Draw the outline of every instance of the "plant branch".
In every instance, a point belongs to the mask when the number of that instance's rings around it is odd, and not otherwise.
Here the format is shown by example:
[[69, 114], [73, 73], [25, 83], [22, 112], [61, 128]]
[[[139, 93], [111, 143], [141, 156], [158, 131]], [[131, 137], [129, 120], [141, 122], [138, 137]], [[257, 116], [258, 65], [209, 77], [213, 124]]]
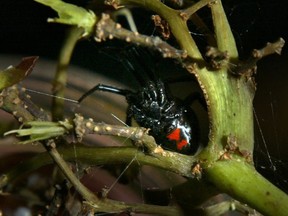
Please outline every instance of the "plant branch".
[[[75, 155], [77, 155], [77, 162], [89, 165], [90, 166], [94, 166], [106, 164], [121, 164], [123, 163], [128, 164], [136, 155], [137, 159], [141, 164], [146, 165], [157, 167], [161, 169], [170, 171], [186, 177], [193, 178], [193, 175], [191, 171], [191, 165], [195, 161], [190, 157], [185, 155], [175, 156], [169, 157], [161, 155], [148, 155], [144, 153], [133, 147], [86, 147], [82, 145], [77, 145], [77, 148], [72, 147], [61, 147], [57, 148], [57, 150], [64, 160], [71, 162], [75, 162]], [[0, 188], [2, 188], [6, 185], [22, 175], [37, 169], [43, 166], [53, 163], [53, 161], [49, 155], [45, 152], [36, 155], [32, 158], [25, 161], [11, 169], [7, 173], [2, 175], [1, 180]], [[110, 155], [113, 154], [113, 157]]]
[[244, 75], [248, 77], [251, 77], [256, 71], [256, 63], [264, 57], [273, 54], [277, 53], [275, 54], [281, 55], [282, 48], [284, 47], [285, 43], [284, 39], [283, 38], [279, 38], [278, 40], [272, 43], [267, 43], [266, 46], [259, 50], [255, 49], [252, 51], [251, 56], [248, 60], [242, 63], [239, 63], [234, 69], [233, 66], [230, 70], [233, 74], [238, 75]]
[[67, 71], [73, 52], [74, 49], [79, 39], [83, 33], [83, 29], [81, 28], [71, 27], [63, 44], [59, 55], [57, 67], [53, 82], [53, 92], [56, 97], [53, 98], [52, 103], [52, 119], [55, 120], [63, 119], [64, 105], [64, 100], [58, 98], [62, 98], [66, 95], [64, 95], [64, 91], [66, 87], [67, 79]]
[[214, 2], [210, 4], [210, 5], [214, 27], [214, 31], [216, 36], [217, 46], [217, 47], [220, 51], [225, 52], [227, 51], [229, 56], [233, 61], [237, 60], [238, 56], [237, 46], [236, 45], [234, 37], [229, 24], [224, 10], [222, 5], [221, 0], [218, 0]]
[[[81, 140], [84, 135], [92, 133], [102, 135], [111, 135], [125, 137], [135, 141], [139, 147], [144, 147], [148, 150], [149, 158], [147, 154], [138, 152], [140, 159], [137, 160], [147, 165], [157, 166], [188, 177], [194, 177], [195, 173], [191, 172], [192, 167], [197, 161], [197, 157], [183, 155], [176, 152], [166, 151], [159, 146], [157, 146], [153, 137], [147, 134], [147, 129], [143, 128], [118, 126], [101, 123], [96, 123], [89, 119], [85, 119], [77, 114], [74, 120], [75, 126], [75, 131], [79, 140]], [[63, 135], [69, 131], [74, 126], [67, 121], [57, 123], [55, 122], [41, 122], [26, 122], [26, 125], [31, 126], [33, 128], [14, 130], [7, 133], [9, 134], [16, 133], [20, 136], [24, 136], [29, 138], [23, 143], [33, 142], [31, 141], [50, 139], [57, 136]], [[131, 160], [134, 152], [127, 152], [121, 147], [118, 148], [111, 148], [110, 150], [102, 151], [96, 148], [96, 151], [100, 158], [103, 156], [104, 157], [111, 158], [108, 156], [112, 151], [114, 155], [120, 154], [119, 157], [113, 158], [116, 162], [118, 158], [124, 159], [127, 163], [127, 160]], [[85, 157], [89, 158], [98, 158], [94, 156], [88, 156], [86, 151], [81, 152], [81, 147], [75, 151], [79, 151], [77, 158], [82, 157], [78, 155], [83, 155], [83, 161]], [[97, 161], [92, 160], [88, 163], [97, 163]], [[64, 157], [70, 153], [66, 152], [65, 155], [63, 152]], [[89, 154], [95, 151], [91, 149]], [[74, 158], [74, 154], [69, 156]], [[133, 149], [137, 152], [136, 148]]]
[[174, 58], [182, 58], [186, 57], [186, 53], [182, 50], [178, 50], [159, 38], [160, 37], [154, 37], [150, 36], [142, 35], [137, 32], [133, 32], [121, 27], [121, 25], [113, 21], [108, 14], [102, 14], [102, 16], [96, 26], [96, 32], [94, 38], [97, 42], [105, 41], [106, 39], [110, 39], [117, 38], [123, 40], [127, 42], [131, 42], [135, 44], [140, 45], [154, 49], [158, 50], [162, 54], [165, 59], [165, 57]]
[[[196, 62], [202, 62], [203, 60], [202, 56], [193, 38], [191, 37], [190, 32], [187, 26], [186, 21], [181, 15], [181, 11], [175, 10], [167, 6], [160, 1], [150, 0], [119, 0], [118, 3], [120, 5], [132, 5], [139, 6], [143, 8], [151, 10], [155, 12], [168, 22], [169, 25], [172, 33], [182, 50], [188, 51], [187, 52], [188, 56]], [[109, 2], [112, 1], [113, 3], [113, 0], [108, 0], [105, 2]]]
[[256, 171], [254, 167], [242, 160], [237, 158], [232, 159], [224, 160], [219, 160], [205, 169], [204, 178], [205, 179], [213, 184], [222, 191], [230, 195], [234, 198], [254, 208], [261, 213], [265, 215], [271, 215], [284, 216], [288, 215], [287, 202], [288, 204], [288, 196], [283, 192], [268, 181]]

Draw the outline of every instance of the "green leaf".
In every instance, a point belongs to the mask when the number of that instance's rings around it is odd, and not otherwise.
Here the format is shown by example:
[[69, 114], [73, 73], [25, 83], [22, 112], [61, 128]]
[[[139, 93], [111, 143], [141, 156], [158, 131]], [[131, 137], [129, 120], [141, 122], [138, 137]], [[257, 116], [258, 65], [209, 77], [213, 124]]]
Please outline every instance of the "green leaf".
[[35, 1], [47, 6], [48, 6], [55, 10], [58, 14], [59, 18], [50, 18], [49, 17], [48, 22], [53, 22], [65, 24], [70, 25], [75, 25], [79, 27], [84, 29], [84, 33], [83, 36], [86, 36], [91, 34], [94, 29], [94, 27], [97, 18], [93, 12], [77, 6], [75, 5], [63, 2], [60, 0], [35, 0]]
[[4, 136], [12, 134], [17, 134], [18, 137], [27, 137], [27, 139], [21, 142], [18, 143], [20, 144], [24, 144], [31, 143], [37, 141], [49, 139], [63, 135], [69, 130], [73, 128], [73, 126], [67, 121], [52, 122], [42, 121], [33, 121], [29, 122], [26, 122], [23, 126], [29, 128], [21, 128], [16, 130], [12, 130], [5, 133]]
[[22, 60], [16, 67], [12, 66], [10, 66], [6, 69], [5, 70], [0, 72], [0, 90], [2, 90], [15, 84], [20, 82], [21, 81], [32, 72], [33, 69], [38, 58], [38, 56], [30, 56], [32, 57], [27, 57], [22, 59]]

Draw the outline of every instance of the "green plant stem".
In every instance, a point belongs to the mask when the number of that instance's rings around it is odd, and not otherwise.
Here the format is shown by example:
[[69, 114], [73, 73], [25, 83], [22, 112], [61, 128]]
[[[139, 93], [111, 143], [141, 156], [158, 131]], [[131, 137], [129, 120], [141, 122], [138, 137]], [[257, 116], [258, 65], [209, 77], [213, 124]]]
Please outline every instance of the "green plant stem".
[[208, 146], [203, 153], [207, 150], [212, 154], [209, 156], [213, 156], [219, 157], [223, 149], [229, 144], [228, 141], [229, 136], [235, 137], [237, 146], [248, 154], [252, 155], [254, 143], [253, 113], [253, 105], [252, 103], [254, 95], [254, 83], [250, 80], [248, 80], [244, 77], [232, 77], [225, 69], [212, 73], [204, 69], [200, 71], [207, 74], [210, 73], [206, 78], [205, 83], [205, 91], [207, 102], [209, 109], [209, 117], [211, 125], [210, 130], [210, 139]]
[[52, 119], [56, 121], [63, 118], [64, 106], [64, 100], [62, 99], [56, 98], [59, 97], [63, 98], [65, 95], [64, 96], [64, 91], [66, 87], [67, 79], [67, 69], [69, 65], [72, 55], [74, 49], [76, 45], [78, 40], [83, 33], [83, 29], [76, 27], [71, 27], [61, 49], [61, 51], [59, 55], [58, 63], [53, 83], [53, 92], [55, 92], [55, 96], [58, 96], [53, 98], [52, 107]]
[[237, 48], [234, 37], [229, 24], [224, 10], [222, 5], [221, 0], [218, 0], [213, 3], [212, 3], [210, 7], [211, 7], [212, 18], [214, 26], [214, 30], [216, 37], [217, 44], [217, 48], [222, 52], [227, 51], [230, 58], [234, 59], [238, 58], [238, 53]]
[[218, 161], [208, 167], [205, 170], [204, 178], [208, 181], [211, 182], [218, 188], [222, 191], [227, 193], [240, 201], [245, 203], [254, 208], [260, 212], [265, 215], [278, 216], [288, 216], [288, 199], [287, 195], [276, 187], [257, 172], [254, 167], [247, 163], [241, 160], [234, 159], [232, 160], [226, 160]]
[[236, 137], [237, 146], [248, 154], [252, 155], [253, 151], [254, 141], [253, 114], [253, 100], [255, 92], [255, 85], [250, 78], [238, 76], [232, 76], [229, 70], [229, 63], [237, 61], [238, 55], [236, 44], [226, 16], [220, 0], [219, 0], [211, 4], [211, 8], [212, 16], [218, 49], [223, 52], [227, 51], [230, 61], [219, 70], [210, 72], [208, 68], [200, 68], [194, 72], [199, 81], [201, 87], [205, 95], [209, 111], [209, 117], [211, 125], [210, 130], [210, 141], [206, 150], [211, 152], [210, 156], [214, 157], [223, 150], [227, 144], [227, 137], [232, 136]]
[[[136, 155], [137, 161], [144, 165], [149, 165], [174, 172], [187, 177], [192, 177], [192, 175], [190, 167], [194, 160], [191, 157], [184, 155], [173, 157], [157, 156], [150, 156], [143, 153], [132, 147], [100, 147], [94, 148], [77, 145], [77, 147], [61, 148], [58, 149], [59, 153], [63, 158], [66, 161], [74, 162], [76, 157], [78, 162], [79, 162], [93, 166], [105, 164], [114, 164], [129, 163]], [[53, 160], [47, 152], [43, 152], [30, 159], [25, 161], [11, 169], [8, 173], [2, 175], [0, 183], [0, 188], [3, 188], [7, 183], [12, 181], [18, 177], [26, 173], [30, 172], [39, 168], [46, 165], [53, 163]], [[113, 157], [110, 156], [113, 152]]]

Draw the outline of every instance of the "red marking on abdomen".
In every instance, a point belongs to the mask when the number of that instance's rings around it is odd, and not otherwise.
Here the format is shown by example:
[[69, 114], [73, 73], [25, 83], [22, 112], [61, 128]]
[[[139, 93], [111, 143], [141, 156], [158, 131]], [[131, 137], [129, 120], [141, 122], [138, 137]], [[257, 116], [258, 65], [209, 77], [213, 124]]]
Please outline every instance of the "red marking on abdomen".
[[177, 142], [177, 148], [178, 150], [182, 150], [182, 148], [186, 146], [188, 144], [187, 140], [184, 139], [179, 142]]
[[186, 146], [188, 144], [187, 140], [183, 139], [181, 139], [181, 129], [177, 128], [176, 129], [171, 132], [173, 133], [170, 133], [167, 137], [169, 140], [174, 141], [176, 142], [177, 148], [178, 150], [182, 150], [182, 148]]
[[180, 139], [180, 132], [181, 132], [179, 128], [176, 128], [176, 129], [171, 132], [173, 133], [171, 133], [166, 137], [171, 140], [175, 140], [177, 143]]

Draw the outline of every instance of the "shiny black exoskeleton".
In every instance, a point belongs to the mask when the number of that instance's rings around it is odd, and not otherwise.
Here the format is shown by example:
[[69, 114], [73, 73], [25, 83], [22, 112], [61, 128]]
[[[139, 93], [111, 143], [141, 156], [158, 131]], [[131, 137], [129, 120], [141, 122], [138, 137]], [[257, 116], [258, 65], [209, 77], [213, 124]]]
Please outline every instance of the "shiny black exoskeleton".
[[[149, 133], [154, 137], [157, 143], [165, 149], [179, 152], [185, 154], [191, 154], [195, 153], [199, 146], [198, 131], [198, 123], [194, 113], [189, 104], [185, 104], [184, 101], [175, 98], [169, 93], [168, 88], [160, 79], [153, 79], [143, 83], [140, 89], [136, 92], [124, 89], [120, 89], [106, 85], [99, 84], [84, 94], [78, 101], [80, 102], [90, 94], [97, 90], [102, 91], [109, 92], [125, 96], [128, 104], [127, 117], [126, 123], [131, 126], [132, 117], [141, 126], [150, 129]], [[134, 67], [129, 62], [129, 67]]]
[[196, 118], [193, 112], [189, 106], [184, 106], [172, 98], [170, 98], [162, 81], [157, 79], [156, 83], [149, 81], [146, 86], [135, 93], [126, 94], [126, 98], [129, 105], [128, 110], [128, 119], [134, 118], [140, 126], [151, 129], [151, 135], [155, 138], [157, 143], [162, 145], [163, 148], [176, 151], [181, 153], [188, 154], [194, 153], [197, 149], [198, 145], [198, 135]]

